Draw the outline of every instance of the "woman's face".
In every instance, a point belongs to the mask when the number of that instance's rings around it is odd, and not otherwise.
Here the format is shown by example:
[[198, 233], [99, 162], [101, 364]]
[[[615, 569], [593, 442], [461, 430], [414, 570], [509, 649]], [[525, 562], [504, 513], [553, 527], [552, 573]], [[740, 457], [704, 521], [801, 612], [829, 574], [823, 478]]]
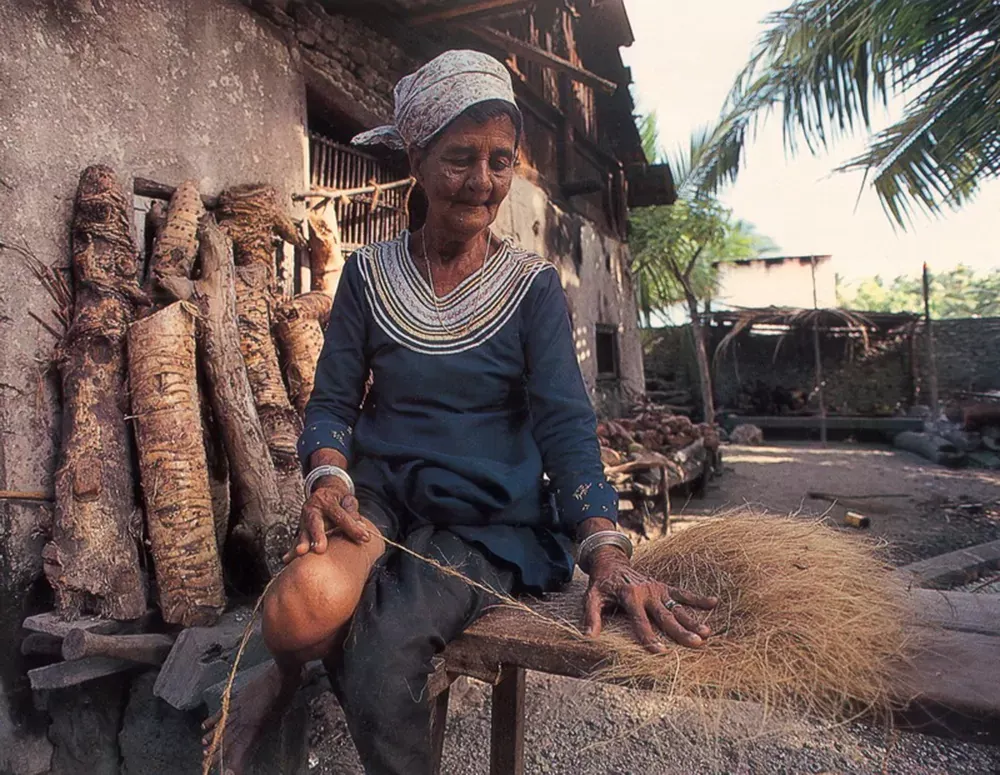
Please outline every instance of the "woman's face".
[[416, 150], [410, 155], [413, 173], [426, 195], [428, 202], [428, 221], [433, 229], [445, 231], [448, 236], [458, 239], [470, 239], [490, 226], [496, 217], [499, 206], [508, 194], [513, 179], [517, 140], [515, 127], [509, 116], [503, 115], [480, 124], [468, 117], [459, 117], [425, 150]]

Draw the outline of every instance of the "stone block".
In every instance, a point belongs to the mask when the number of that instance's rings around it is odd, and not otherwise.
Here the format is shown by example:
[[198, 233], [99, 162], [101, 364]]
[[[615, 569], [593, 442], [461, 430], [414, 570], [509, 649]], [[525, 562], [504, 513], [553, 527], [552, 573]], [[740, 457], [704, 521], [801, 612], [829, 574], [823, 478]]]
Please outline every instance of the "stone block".
[[128, 676], [114, 675], [69, 688], [51, 692], [46, 703], [51, 719], [48, 735], [53, 745], [50, 775], [119, 775], [119, 762], [118, 731], [121, 723], [124, 700], [128, 693]]
[[[153, 695], [154, 673], [141, 674], [134, 681], [119, 739], [123, 763], [121, 775], [188, 775], [201, 771], [201, 723], [205, 716], [204, 710], [178, 711]], [[248, 775], [305, 775], [308, 771], [308, 715], [304, 697], [295, 700], [279, 724], [273, 725], [259, 745]]]

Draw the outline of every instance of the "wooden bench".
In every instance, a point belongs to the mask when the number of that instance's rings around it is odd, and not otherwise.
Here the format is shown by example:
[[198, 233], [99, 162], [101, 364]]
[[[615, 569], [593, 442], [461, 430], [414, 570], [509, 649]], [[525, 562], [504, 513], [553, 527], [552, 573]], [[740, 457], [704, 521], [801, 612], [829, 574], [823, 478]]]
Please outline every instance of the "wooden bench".
[[[912, 626], [922, 628], [923, 649], [911, 663], [902, 666], [895, 680], [899, 699], [913, 699], [897, 719], [901, 725], [926, 732], [962, 736], [989, 734], [1000, 740], [1000, 596], [918, 589], [912, 593], [920, 619]], [[429, 686], [433, 704], [432, 739], [439, 766], [442, 753], [450, 684], [461, 674], [492, 683], [491, 775], [523, 775], [525, 672], [529, 670], [578, 678], [589, 675], [607, 660], [607, 653], [595, 643], [586, 641], [569, 642], [552, 626], [522, 610], [501, 607], [491, 611], [448, 646]], [[552, 609], [556, 605], [565, 612], [568, 596], [578, 603], [584, 588], [579, 581], [551, 601], [537, 604], [540, 610]]]

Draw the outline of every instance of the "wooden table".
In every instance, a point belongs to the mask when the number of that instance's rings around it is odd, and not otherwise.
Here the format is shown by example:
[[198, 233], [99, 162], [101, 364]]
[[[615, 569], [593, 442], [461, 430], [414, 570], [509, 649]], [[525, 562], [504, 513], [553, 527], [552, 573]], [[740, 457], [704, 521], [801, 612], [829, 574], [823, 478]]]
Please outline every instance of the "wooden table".
[[[921, 616], [912, 626], [922, 628], [923, 649], [909, 664], [901, 666], [895, 680], [898, 698], [911, 701], [896, 720], [905, 727], [931, 733], [959, 736], [990, 734], [1000, 741], [1000, 596], [914, 589], [914, 608]], [[490, 775], [523, 775], [525, 670], [579, 678], [586, 677], [606, 661], [608, 654], [594, 642], [568, 641], [552, 626], [522, 610], [497, 608], [487, 614], [446, 648], [437, 672], [431, 678], [430, 691], [434, 704], [432, 736], [439, 764], [448, 704], [448, 687], [457, 676], [466, 675], [493, 685]], [[582, 596], [583, 584], [577, 580], [560, 598]], [[538, 607], [544, 610], [554, 604], [542, 602]]]

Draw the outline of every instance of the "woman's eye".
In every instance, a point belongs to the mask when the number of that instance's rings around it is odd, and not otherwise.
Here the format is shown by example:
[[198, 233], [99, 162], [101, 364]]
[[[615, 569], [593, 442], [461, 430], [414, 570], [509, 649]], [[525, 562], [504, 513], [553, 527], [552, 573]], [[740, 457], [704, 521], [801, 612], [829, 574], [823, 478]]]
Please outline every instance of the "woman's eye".
[[472, 160], [467, 157], [454, 157], [445, 160], [447, 164], [454, 167], [461, 168], [466, 168], [472, 164]]
[[510, 169], [513, 163], [511, 159], [505, 158], [498, 158], [500, 159], [495, 159], [490, 163], [494, 171], [501, 172]]

